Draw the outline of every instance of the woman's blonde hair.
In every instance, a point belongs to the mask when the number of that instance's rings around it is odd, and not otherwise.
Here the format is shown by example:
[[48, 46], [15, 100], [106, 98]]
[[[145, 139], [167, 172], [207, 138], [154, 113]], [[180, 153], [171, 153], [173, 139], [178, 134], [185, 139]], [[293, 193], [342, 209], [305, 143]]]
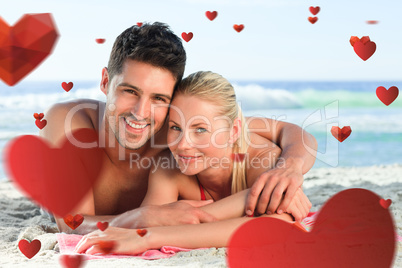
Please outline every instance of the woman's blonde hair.
[[[175, 94], [181, 94], [198, 97], [203, 100], [209, 101], [221, 107], [221, 115], [227, 117], [231, 120], [232, 126], [236, 118], [239, 118], [241, 122], [241, 131], [239, 137], [233, 145], [232, 157], [238, 154], [246, 154], [248, 147], [247, 139], [248, 131], [244, 117], [238, 104], [237, 103], [235, 92], [233, 87], [228, 80], [218, 74], [208, 71], [201, 71], [189, 75], [179, 83], [178, 87], [175, 92]], [[237, 161], [233, 161], [232, 182], [231, 192], [233, 194], [245, 189], [247, 189], [246, 174], [244, 161]]]

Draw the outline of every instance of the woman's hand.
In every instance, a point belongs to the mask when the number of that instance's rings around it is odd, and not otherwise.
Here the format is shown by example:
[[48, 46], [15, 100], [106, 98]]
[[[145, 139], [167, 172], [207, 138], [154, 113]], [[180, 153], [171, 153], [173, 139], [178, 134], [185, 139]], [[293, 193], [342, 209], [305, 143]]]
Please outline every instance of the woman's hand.
[[[303, 183], [302, 162], [294, 159], [280, 159], [277, 164], [276, 167], [261, 174], [253, 184], [248, 195], [246, 203], [246, 215], [252, 215], [255, 211], [258, 214], [263, 214], [267, 213], [269, 215], [275, 213], [281, 214], [283, 212], [288, 208], [296, 193]], [[307, 208], [308, 207], [304, 207], [303, 211]]]
[[[96, 254], [116, 254], [135, 255], [143, 252], [149, 249], [148, 240], [149, 234], [147, 230], [145, 236], [141, 236], [138, 234], [136, 229], [129, 229], [114, 227], [109, 227], [104, 231], [97, 230], [93, 232], [86, 235], [80, 240], [75, 249], [75, 253], [85, 253], [93, 255]], [[142, 235], [145, 231], [142, 231]]]
[[294, 217], [295, 221], [300, 222], [307, 216], [312, 206], [311, 202], [309, 200], [300, 187], [296, 192], [296, 193], [291, 202], [289, 206], [285, 211], [286, 212], [290, 214]]

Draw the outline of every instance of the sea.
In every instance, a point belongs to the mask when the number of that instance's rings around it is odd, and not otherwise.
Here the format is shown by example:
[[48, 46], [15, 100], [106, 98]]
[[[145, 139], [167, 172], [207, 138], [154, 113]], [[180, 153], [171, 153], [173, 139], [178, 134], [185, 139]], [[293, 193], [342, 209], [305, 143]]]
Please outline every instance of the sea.
[[[305, 145], [308, 151], [318, 156], [313, 168], [402, 164], [402, 95], [388, 106], [382, 103], [376, 95], [376, 89], [380, 86], [387, 88], [394, 86], [402, 89], [402, 81], [256, 81], [234, 81], [230, 81], [234, 86], [239, 104], [246, 116], [260, 116], [292, 123], [298, 125], [315, 137], [318, 143], [317, 151]], [[75, 81], [72, 89], [68, 92], [64, 91], [61, 85], [62, 81], [23, 81], [12, 87], [0, 82], [0, 181], [6, 179], [7, 175], [4, 170], [4, 149], [12, 138], [22, 135], [37, 135], [39, 130], [35, 124], [34, 113], [44, 113], [52, 104], [82, 98], [96, 99], [105, 101], [107, 97], [99, 90], [99, 81]], [[340, 142], [332, 136], [331, 131], [332, 126], [344, 127], [349, 125], [352, 131], [348, 138]]]

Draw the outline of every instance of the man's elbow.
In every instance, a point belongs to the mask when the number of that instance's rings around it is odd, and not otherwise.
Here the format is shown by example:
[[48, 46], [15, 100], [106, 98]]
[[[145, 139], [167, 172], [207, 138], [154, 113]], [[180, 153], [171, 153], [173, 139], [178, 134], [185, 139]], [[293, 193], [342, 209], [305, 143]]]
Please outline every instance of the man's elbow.
[[313, 135], [309, 133], [310, 137], [311, 145], [312, 149], [314, 149], [314, 151], [317, 151], [318, 147], [318, 143], [316, 139]]
[[73, 230], [66, 225], [66, 224], [62, 222], [64, 220], [62, 219], [56, 219], [56, 221], [57, 227], [60, 233], [63, 232], [63, 233], [72, 234], [73, 232]]
[[75, 229], [74, 230], [67, 225], [64, 221], [64, 219], [60, 218], [56, 218], [56, 221], [57, 227], [60, 233], [73, 234], [81, 234], [80, 230], [79, 232], [80, 227], [78, 227]]
[[316, 139], [313, 135], [308, 132], [304, 130], [303, 131], [303, 143], [309, 147], [311, 149], [315, 151], [317, 151], [318, 145], [318, 143]]

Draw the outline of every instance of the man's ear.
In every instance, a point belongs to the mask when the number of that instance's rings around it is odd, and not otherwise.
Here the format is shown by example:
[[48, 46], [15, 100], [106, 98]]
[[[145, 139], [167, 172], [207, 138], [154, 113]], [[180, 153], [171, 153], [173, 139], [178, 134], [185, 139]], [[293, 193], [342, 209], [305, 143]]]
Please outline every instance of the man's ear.
[[101, 91], [106, 95], [107, 95], [108, 89], [109, 77], [108, 70], [105, 66], [102, 70], [102, 77], [101, 81], [100, 86]]
[[242, 130], [241, 120], [240, 118], [236, 118], [233, 123], [233, 126], [230, 133], [229, 143], [234, 144], [240, 138]]

